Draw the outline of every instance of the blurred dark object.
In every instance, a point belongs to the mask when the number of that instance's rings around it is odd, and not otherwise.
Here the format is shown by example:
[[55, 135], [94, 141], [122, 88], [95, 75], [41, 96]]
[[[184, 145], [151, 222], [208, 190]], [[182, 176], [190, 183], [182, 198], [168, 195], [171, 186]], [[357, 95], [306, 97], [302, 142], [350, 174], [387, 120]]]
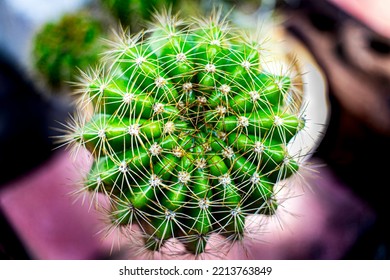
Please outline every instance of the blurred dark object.
[[378, 33], [329, 1], [305, 0], [285, 0], [279, 7], [286, 17], [285, 26], [289, 33], [304, 43], [326, 74], [329, 85], [329, 95], [331, 102], [331, 118], [327, 132], [315, 156], [322, 158], [344, 183], [350, 187], [352, 191], [365, 201], [376, 211], [377, 221], [367, 229], [362, 229], [361, 238], [344, 258], [351, 259], [390, 259], [390, 232], [387, 224], [389, 219], [390, 211], [387, 205], [390, 192], [387, 176], [389, 168], [388, 160], [390, 156], [389, 141], [390, 137], [390, 39]]
[[8, 221], [3, 212], [0, 208], [0, 229], [1, 227], [0, 236], [0, 259], [20, 259], [24, 260], [26, 259], [30, 259], [30, 257], [15, 231]]
[[351, 114], [351, 116], [377, 133], [390, 136], [390, 39], [376, 32], [343, 10], [328, 1], [302, 0], [286, 0], [287, 4], [283, 6], [285, 11], [288, 11], [288, 17], [285, 24], [288, 31], [299, 39], [303, 41], [316, 58], [318, 62], [326, 72], [332, 89], [332, 93], [343, 108]]
[[[31, 172], [38, 166], [50, 158], [53, 153], [54, 147], [51, 137], [56, 134], [50, 128], [58, 126], [57, 121], [63, 121], [67, 115], [70, 107], [59, 100], [49, 99], [37, 91], [19, 69], [10, 61], [0, 54], [0, 171], [0, 188], [8, 182], [26, 175]], [[29, 259], [28, 254], [19, 238], [3, 213], [0, 204], [0, 258], [9, 259]]]
[[64, 119], [68, 112], [66, 105], [54, 99], [50, 99], [37, 91], [19, 69], [16, 69], [13, 64], [0, 54], [0, 168], [1, 172], [0, 179], [0, 187], [9, 181], [28, 172], [49, 158], [52, 153], [54, 148], [52, 136], [54, 136], [54, 132], [51, 128], [59, 125], [56, 122]]
[[[46, 122], [44, 118], [45, 110], [43, 109], [45, 104], [40, 96], [34, 91], [29, 83], [25, 80], [14, 66], [0, 54], [0, 167], [2, 171], [0, 178], [0, 188], [7, 182], [30, 170], [49, 157], [51, 150], [45, 127]], [[27, 259], [29, 258], [23, 244], [5, 216], [0, 206], [0, 259]]]

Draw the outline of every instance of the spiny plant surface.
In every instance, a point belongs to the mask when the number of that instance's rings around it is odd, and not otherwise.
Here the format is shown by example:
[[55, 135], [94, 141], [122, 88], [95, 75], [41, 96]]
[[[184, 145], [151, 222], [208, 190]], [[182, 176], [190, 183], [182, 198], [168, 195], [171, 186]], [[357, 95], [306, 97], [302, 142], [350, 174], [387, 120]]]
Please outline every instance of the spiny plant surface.
[[92, 106], [92, 114], [73, 124], [66, 141], [86, 147], [94, 158], [93, 165], [85, 180], [83, 190], [108, 195], [110, 202], [109, 219], [114, 227], [130, 230], [135, 224], [141, 233], [144, 248], [154, 251], [160, 251], [166, 242], [175, 238], [190, 252], [195, 255], [205, 252], [211, 235], [217, 234], [233, 242], [242, 240], [246, 232], [245, 222], [249, 215], [274, 215], [278, 206], [274, 188], [276, 183], [289, 177], [299, 170], [298, 159], [288, 153], [286, 146], [305, 124], [291, 100], [295, 93], [291, 78], [287, 75], [276, 75], [264, 71], [261, 62], [261, 44], [231, 27], [225, 19], [216, 13], [206, 19], [198, 19], [186, 24], [175, 16], [164, 14], [156, 17], [156, 23], [147, 31], [131, 36], [122, 36], [112, 43], [111, 49], [101, 59], [101, 67], [84, 75], [81, 85], [79, 105], [84, 109]]

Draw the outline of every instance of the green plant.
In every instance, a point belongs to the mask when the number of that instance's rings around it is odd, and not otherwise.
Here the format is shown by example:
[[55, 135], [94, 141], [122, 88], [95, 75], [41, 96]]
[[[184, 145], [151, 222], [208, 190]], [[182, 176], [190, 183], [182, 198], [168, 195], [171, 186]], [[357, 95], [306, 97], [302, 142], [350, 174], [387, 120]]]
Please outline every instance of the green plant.
[[32, 57], [34, 66], [36, 70], [51, 87], [58, 88], [69, 82], [75, 82], [79, 74], [78, 68], [84, 69], [91, 65], [97, 63], [99, 55], [103, 50], [102, 44], [98, 41], [103, 37], [105, 32], [101, 21], [92, 17], [88, 11], [80, 11], [76, 13], [63, 15], [59, 20], [44, 24], [34, 37]]
[[95, 160], [85, 180], [83, 191], [106, 194], [110, 201], [109, 217], [114, 227], [130, 229], [134, 226], [141, 232], [144, 247], [154, 251], [159, 251], [168, 239], [178, 238], [189, 252], [198, 255], [205, 251], [211, 234], [219, 234], [232, 242], [242, 240], [246, 232], [245, 222], [248, 215], [274, 215], [278, 206], [274, 188], [275, 184], [299, 171], [298, 159], [288, 153], [286, 146], [305, 125], [293, 101], [297, 93], [292, 78], [287, 75], [277, 75], [264, 71], [262, 63], [262, 46], [259, 41], [233, 28], [217, 11], [208, 18], [198, 19], [189, 24], [167, 13], [156, 16], [156, 22], [153, 28], [132, 36], [119, 36], [102, 58], [100, 68], [85, 73], [81, 83], [79, 105], [83, 111], [70, 128], [65, 141], [87, 148]]
[[151, 0], [147, 1], [137, 0], [101, 0], [102, 4], [108, 9], [113, 16], [119, 19], [120, 23], [124, 26], [130, 26], [132, 30], [140, 30], [141, 27], [140, 24], [151, 19], [154, 11], [163, 8], [176, 5], [177, 0]]

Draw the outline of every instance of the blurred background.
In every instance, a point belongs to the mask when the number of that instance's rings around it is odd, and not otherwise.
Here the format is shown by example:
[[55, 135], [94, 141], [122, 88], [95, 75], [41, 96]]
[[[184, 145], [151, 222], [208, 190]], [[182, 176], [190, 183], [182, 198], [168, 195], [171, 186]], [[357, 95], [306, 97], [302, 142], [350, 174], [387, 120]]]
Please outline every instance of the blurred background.
[[[273, 22], [278, 28], [278, 35], [287, 47], [314, 75], [307, 74], [306, 84], [316, 84], [308, 102], [314, 105], [314, 111], [326, 112], [316, 125], [321, 128], [307, 167], [302, 173], [303, 180], [296, 183], [294, 197], [284, 203], [285, 213], [277, 220], [272, 220], [258, 239], [249, 241], [243, 246], [235, 246], [225, 258], [230, 259], [389, 259], [390, 234], [387, 224], [390, 211], [387, 207], [390, 187], [385, 175], [389, 172], [390, 100], [390, 5], [386, 0], [254, 0], [240, 1], [172, 0], [156, 1], [120, 0], [0, 0], [0, 235], [0, 258], [5, 259], [90, 259], [135, 258], [126, 243], [118, 250], [116, 237], [99, 233], [106, 227], [103, 214], [70, 194], [84, 175], [66, 150], [57, 147], [53, 140], [58, 133], [57, 129], [73, 112], [71, 83], [77, 81], [77, 67], [82, 69], [96, 62], [96, 54], [102, 51], [100, 40], [112, 36], [112, 31], [122, 26], [136, 32], [147, 26], [153, 11], [167, 6], [187, 17], [209, 13], [213, 6], [221, 4], [231, 20], [241, 28], [250, 28], [258, 23]], [[81, 159], [79, 164], [90, 164]]]

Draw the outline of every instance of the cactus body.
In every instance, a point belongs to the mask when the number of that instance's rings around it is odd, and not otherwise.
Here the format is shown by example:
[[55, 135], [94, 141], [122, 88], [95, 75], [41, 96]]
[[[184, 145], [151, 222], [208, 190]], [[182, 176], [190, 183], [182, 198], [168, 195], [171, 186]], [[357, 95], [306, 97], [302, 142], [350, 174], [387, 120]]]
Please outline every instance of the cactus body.
[[111, 196], [111, 217], [114, 224], [125, 227], [137, 224], [143, 232], [145, 247], [158, 251], [170, 238], [178, 238], [191, 253], [200, 254], [206, 250], [210, 235], [215, 233], [241, 240], [245, 233], [245, 218], [251, 214], [274, 214], [277, 207], [274, 188], [275, 183], [287, 178], [298, 171], [297, 159], [287, 153], [286, 145], [304, 127], [304, 121], [291, 109], [286, 101], [292, 83], [290, 77], [271, 74], [263, 71], [260, 62], [261, 54], [256, 45], [247, 40], [224, 21], [217, 17], [207, 20], [203, 19], [190, 26], [181, 26], [174, 16], [159, 20], [155, 27], [144, 34], [125, 38], [115, 44], [102, 61], [104, 71], [87, 79], [83, 85], [84, 93], [81, 99], [92, 105], [94, 114], [86, 123], [73, 132], [74, 138], [88, 149], [94, 157], [94, 164], [85, 182], [90, 191], [102, 192]]

